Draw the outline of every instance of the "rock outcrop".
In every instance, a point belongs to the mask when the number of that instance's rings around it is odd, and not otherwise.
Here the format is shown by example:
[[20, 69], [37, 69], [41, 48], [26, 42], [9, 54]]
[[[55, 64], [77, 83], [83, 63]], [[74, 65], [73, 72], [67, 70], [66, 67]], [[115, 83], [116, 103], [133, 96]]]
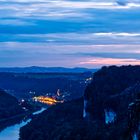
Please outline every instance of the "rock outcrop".
[[133, 140], [139, 140], [140, 138], [140, 98], [139, 98], [134, 101], [136, 102], [133, 102], [130, 104], [129, 105], [128, 111], [129, 109], [128, 118], [128, 127], [130, 138], [131, 136]]
[[109, 67], [104, 67], [100, 70], [94, 74], [92, 82], [88, 85], [85, 91], [84, 100], [87, 102], [85, 108], [86, 111], [85, 111], [89, 118], [97, 118], [101, 120], [104, 120], [104, 110], [109, 107], [114, 110], [121, 112], [127, 111], [128, 104], [133, 101], [136, 97], [137, 92], [139, 92], [140, 90], [140, 66], [124, 66], [120, 67], [113, 66]]

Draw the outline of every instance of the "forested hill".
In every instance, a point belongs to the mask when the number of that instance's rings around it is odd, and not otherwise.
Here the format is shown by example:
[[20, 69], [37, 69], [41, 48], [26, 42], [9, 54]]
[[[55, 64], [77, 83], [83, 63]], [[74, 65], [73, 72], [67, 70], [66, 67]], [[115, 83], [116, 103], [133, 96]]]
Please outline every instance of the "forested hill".
[[0, 121], [4, 119], [6, 119], [19, 114], [23, 113], [23, 111], [16, 98], [8, 94], [4, 91], [1, 89], [0, 90]]

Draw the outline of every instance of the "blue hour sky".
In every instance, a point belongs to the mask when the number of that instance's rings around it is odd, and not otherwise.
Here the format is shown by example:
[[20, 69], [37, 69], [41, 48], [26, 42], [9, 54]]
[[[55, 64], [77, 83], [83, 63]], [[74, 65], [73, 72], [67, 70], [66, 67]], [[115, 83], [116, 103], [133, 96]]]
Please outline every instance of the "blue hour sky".
[[20, 67], [37, 65], [35, 66], [58, 67], [58, 66], [65, 67], [81, 67], [96, 68], [105, 65], [126, 65], [130, 64], [135, 65], [140, 64], [140, 0], [126, 0], [121, 3], [114, 0], [81, 0], [0, 0], [0, 67]]

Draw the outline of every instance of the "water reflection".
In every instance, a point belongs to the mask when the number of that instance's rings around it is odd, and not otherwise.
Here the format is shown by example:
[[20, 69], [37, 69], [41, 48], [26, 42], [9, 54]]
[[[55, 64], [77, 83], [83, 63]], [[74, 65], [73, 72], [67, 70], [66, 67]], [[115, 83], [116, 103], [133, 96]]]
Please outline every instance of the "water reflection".
[[[2, 131], [0, 133], [0, 140], [18, 140], [19, 138], [19, 134], [20, 128], [24, 126], [32, 120], [30, 119], [29, 119], [25, 121], [23, 120], [21, 123], [10, 126], [6, 128]], [[42, 109], [33, 113], [33, 115], [35, 115], [39, 114], [45, 110], [45, 108], [42, 108]]]

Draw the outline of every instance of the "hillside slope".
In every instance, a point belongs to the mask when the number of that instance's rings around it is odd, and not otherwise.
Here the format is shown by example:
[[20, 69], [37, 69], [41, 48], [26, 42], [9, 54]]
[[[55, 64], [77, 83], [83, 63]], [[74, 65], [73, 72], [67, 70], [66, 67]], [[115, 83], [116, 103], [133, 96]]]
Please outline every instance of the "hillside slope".
[[8, 94], [4, 91], [0, 89], [0, 120], [3, 119], [5, 119], [19, 114], [23, 113], [23, 111], [16, 98]]

